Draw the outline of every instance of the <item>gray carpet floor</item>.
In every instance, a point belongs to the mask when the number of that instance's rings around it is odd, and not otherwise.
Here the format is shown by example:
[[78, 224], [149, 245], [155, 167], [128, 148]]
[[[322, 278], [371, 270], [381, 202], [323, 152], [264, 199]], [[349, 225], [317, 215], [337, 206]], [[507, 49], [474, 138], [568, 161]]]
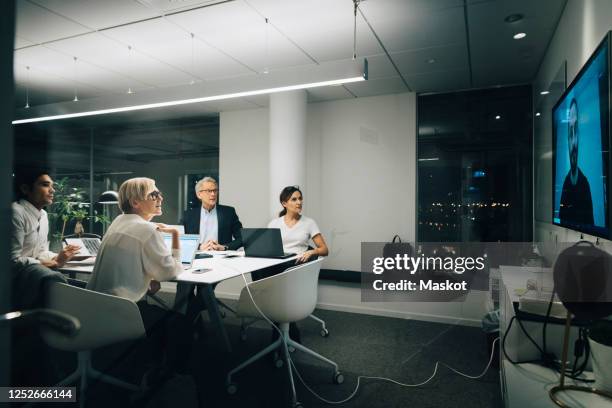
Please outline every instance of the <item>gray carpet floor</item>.
[[[489, 359], [486, 335], [478, 328], [322, 310], [317, 310], [315, 314], [326, 321], [330, 334], [328, 338], [321, 337], [319, 324], [310, 318], [299, 323], [302, 344], [338, 363], [345, 379], [343, 384], [337, 385], [332, 382], [332, 368], [297, 351], [291, 355], [299, 372], [309, 387], [326, 399], [336, 402], [345, 399], [355, 390], [359, 376], [387, 377], [403, 383], [413, 384], [423, 382], [432, 375], [436, 361], [443, 362], [469, 375], [481, 374]], [[87, 407], [187, 407], [195, 405], [202, 407], [291, 407], [291, 395], [286, 367], [276, 368], [271, 357], [263, 359], [234, 376], [239, 391], [234, 395], [227, 395], [225, 381], [227, 372], [271, 342], [272, 330], [263, 322], [259, 322], [249, 329], [247, 339], [242, 341], [240, 334], [240, 320], [228, 314], [225, 323], [233, 348], [232, 354], [222, 351], [216, 336], [205, 317], [198, 330], [191, 355], [188, 373], [169, 382], [155, 391], [136, 400], [132, 394], [101, 383], [92, 383], [87, 398]], [[383, 407], [502, 407], [498, 369], [492, 368], [479, 380], [463, 378], [441, 365], [434, 379], [422, 387], [405, 387], [379, 380], [363, 379], [353, 399], [338, 406], [349, 408], [364, 407], [372, 408]], [[102, 350], [94, 354], [94, 366], [101, 368], [106, 365], [112, 375], [137, 383], [144, 373], [138, 358], [115, 359], [120, 353], [116, 350]], [[296, 377], [298, 399], [304, 407], [331, 407], [310, 393]], [[64, 354], [62, 363], [53, 363], [55, 382], [74, 368], [74, 355]]]
[[[432, 375], [436, 361], [443, 362], [469, 375], [481, 374], [489, 359], [486, 337], [479, 328], [468, 327], [321, 310], [317, 310], [316, 315], [326, 321], [331, 336], [322, 338], [319, 324], [310, 318], [299, 323], [302, 344], [336, 362], [345, 378], [344, 384], [338, 385], [332, 383], [333, 370], [328, 366], [298, 351], [292, 354], [296, 367], [309, 387], [326, 399], [337, 402], [348, 397], [356, 388], [358, 376], [386, 377], [408, 384], [421, 383]], [[379, 380], [363, 379], [356, 395], [342, 407], [502, 407], [498, 369], [490, 369], [483, 378], [476, 380], [461, 377], [441, 365], [434, 380], [421, 387], [405, 387]], [[276, 368], [269, 357], [245, 369], [233, 379], [239, 387], [237, 395], [229, 396], [225, 391], [225, 375], [218, 375], [207, 370], [196, 376], [203, 406], [217, 406], [286, 407], [292, 405], [286, 368]], [[250, 329], [246, 341], [240, 340], [238, 321], [227, 317], [226, 321], [235, 351], [230, 355], [215, 351], [214, 338], [204, 338], [194, 353], [194, 358], [204, 365], [210, 364], [224, 373], [270, 343], [271, 331], [263, 322]], [[296, 378], [298, 400], [306, 407], [331, 406], [315, 398]]]

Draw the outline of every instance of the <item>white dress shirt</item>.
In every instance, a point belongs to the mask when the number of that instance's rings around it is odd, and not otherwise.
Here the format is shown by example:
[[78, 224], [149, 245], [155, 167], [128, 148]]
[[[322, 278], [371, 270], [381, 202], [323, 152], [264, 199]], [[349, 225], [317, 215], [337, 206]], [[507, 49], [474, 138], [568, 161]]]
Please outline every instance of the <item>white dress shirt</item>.
[[218, 241], [218, 226], [217, 207], [215, 206], [212, 210], [208, 211], [202, 206], [201, 210], [200, 225], [200, 243], [204, 243], [210, 240]]
[[45, 261], [50, 260], [57, 255], [49, 250], [48, 234], [49, 228], [47, 212], [43, 209], [39, 210], [27, 200], [23, 199], [12, 203], [12, 217], [13, 231], [11, 239], [11, 261], [24, 265], [40, 263], [40, 261]]
[[172, 279], [183, 271], [180, 260], [180, 250], [169, 250], [165, 244], [161, 233], [155, 224], [147, 221], [135, 214], [124, 214], [118, 216], [112, 223], [104, 237], [98, 254], [91, 279], [86, 288], [93, 290], [126, 298], [136, 302], [146, 294], [152, 279], [160, 281]]
[[268, 225], [268, 228], [280, 228], [284, 252], [300, 254], [307, 251], [312, 238], [320, 234], [319, 228], [314, 220], [304, 216], [301, 216], [297, 223], [291, 227], [287, 226], [284, 220], [284, 216], [271, 220]]

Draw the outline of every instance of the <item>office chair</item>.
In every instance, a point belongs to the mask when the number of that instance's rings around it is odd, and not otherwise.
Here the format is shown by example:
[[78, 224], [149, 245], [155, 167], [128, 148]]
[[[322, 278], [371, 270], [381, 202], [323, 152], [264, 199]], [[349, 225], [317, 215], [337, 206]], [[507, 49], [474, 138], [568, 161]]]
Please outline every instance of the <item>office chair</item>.
[[[261, 317], [258, 307], [264, 315], [271, 320], [279, 323], [279, 328], [282, 334], [277, 340], [229, 372], [227, 376], [226, 384], [228, 393], [233, 394], [237, 392], [237, 385], [232, 382], [232, 376], [244, 368], [268, 354], [280, 350], [285, 358], [292, 391], [292, 402], [294, 407], [302, 406], [297, 400], [291, 364], [289, 362], [289, 346], [294, 348], [331, 365], [335, 369], [332, 377], [333, 383], [340, 384], [345, 380], [338, 369], [337, 364], [289, 338], [289, 324], [303, 319], [309, 316], [316, 306], [318, 277], [322, 259], [314, 261], [293, 267], [281, 273], [250, 283], [241, 291], [236, 312], [238, 316], [249, 317]], [[248, 289], [250, 289], [253, 299], [249, 294]], [[254, 300], [257, 307], [253, 304]]]
[[145, 336], [145, 330], [139, 310], [135, 303], [127, 299], [97, 292], [57, 282], [51, 282], [47, 288], [47, 307], [76, 317], [82, 326], [75, 336], [66, 336], [54, 330], [49, 330], [43, 327], [41, 331], [42, 337], [49, 346], [66, 351], [73, 351], [78, 353], [78, 362], [76, 370], [55, 386], [64, 386], [75, 382], [80, 379], [80, 406], [83, 407], [89, 379], [94, 379], [134, 391], [140, 391], [139, 387], [107, 375], [93, 368], [91, 362], [91, 354], [92, 350], [118, 342], [137, 339]]
[[80, 329], [80, 322], [74, 317], [65, 313], [50, 309], [42, 309], [40, 308], [21, 311], [16, 311], [10, 312], [0, 315], [0, 325], [14, 323], [17, 325], [45, 327], [50, 330], [54, 330], [65, 336], [71, 337], [77, 334]]

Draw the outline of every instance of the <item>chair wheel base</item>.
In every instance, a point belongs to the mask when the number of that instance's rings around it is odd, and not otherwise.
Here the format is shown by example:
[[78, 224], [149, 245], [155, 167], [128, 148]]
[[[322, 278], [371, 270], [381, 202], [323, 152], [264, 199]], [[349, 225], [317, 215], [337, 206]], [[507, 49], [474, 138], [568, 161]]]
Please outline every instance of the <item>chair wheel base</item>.
[[237, 393], [238, 389], [236, 384], [232, 383], [228, 384], [226, 389], [228, 394], [231, 395], [233, 395]]
[[283, 359], [281, 358], [277, 358], [274, 362], [275, 367], [279, 368], [283, 367], [284, 363]]
[[323, 337], [328, 337], [329, 335], [329, 331], [326, 329], [321, 329], [320, 334]]
[[342, 384], [344, 381], [344, 377], [342, 373], [340, 372], [336, 372], [334, 375], [333, 379], [333, 383], [338, 384]]
[[295, 408], [303, 408], [303, 405], [299, 402], [295, 402], [292, 407]]

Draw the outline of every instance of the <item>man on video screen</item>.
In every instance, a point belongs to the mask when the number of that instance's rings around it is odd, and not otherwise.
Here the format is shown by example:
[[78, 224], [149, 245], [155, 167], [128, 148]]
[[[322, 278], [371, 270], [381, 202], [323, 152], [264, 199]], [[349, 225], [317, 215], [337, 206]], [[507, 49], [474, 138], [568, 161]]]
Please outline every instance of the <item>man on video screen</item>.
[[576, 99], [572, 97], [568, 114], [568, 145], [570, 164], [570, 169], [564, 180], [560, 204], [559, 216], [562, 221], [572, 224], [593, 225], [594, 221], [592, 200], [590, 186], [588, 180], [578, 166], [579, 129], [578, 124], [579, 112]]

